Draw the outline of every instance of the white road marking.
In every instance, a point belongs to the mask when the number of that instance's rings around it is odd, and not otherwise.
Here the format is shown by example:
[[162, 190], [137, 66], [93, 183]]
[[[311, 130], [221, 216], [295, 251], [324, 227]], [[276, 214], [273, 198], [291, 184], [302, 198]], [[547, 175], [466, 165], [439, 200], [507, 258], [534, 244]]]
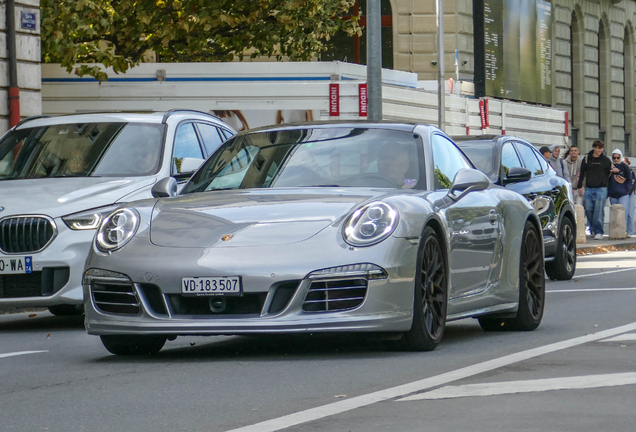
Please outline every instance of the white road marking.
[[543, 355], [628, 332], [636, 330], [636, 321], [626, 325], [571, 339], [516, 353], [431, 377], [387, 389], [298, 412], [236, 429], [227, 432], [272, 432], [335, 415], [384, 401], [408, 395], [496, 369]]
[[600, 272], [596, 273], [581, 275], [575, 275], [572, 279], [577, 279], [587, 277], [616, 273], [636, 270], [636, 268], [626, 268], [628, 269], [623, 269], [607, 271]]
[[627, 288], [607, 288], [573, 289], [564, 289], [550, 290], [546, 290], [546, 293], [561, 293], [582, 292], [598, 292], [609, 291], [607, 292], [614, 291], [636, 291], [636, 287], [629, 287]]
[[0, 358], [4, 358], [22, 355], [32, 354], [37, 353], [41, 353], [48, 352], [48, 350], [42, 350], [40, 351], [28, 351], [14, 352], [10, 353], [0, 354]]
[[459, 386], [448, 386], [425, 393], [411, 396], [397, 400], [399, 401], [433, 400], [481, 396], [489, 396], [559, 390], [583, 389], [631, 385], [636, 384], [636, 372], [623, 373], [583, 376], [517, 381], [471, 384]]
[[602, 342], [613, 342], [632, 341], [636, 341], [636, 334], [634, 333], [626, 333], [628, 334], [624, 334], [608, 339], [602, 340]]

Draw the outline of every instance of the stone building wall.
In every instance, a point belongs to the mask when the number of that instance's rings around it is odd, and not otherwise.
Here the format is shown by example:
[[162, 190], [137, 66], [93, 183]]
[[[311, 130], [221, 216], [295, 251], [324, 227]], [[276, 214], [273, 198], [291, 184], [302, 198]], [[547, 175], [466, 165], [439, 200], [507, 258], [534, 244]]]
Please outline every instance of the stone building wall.
[[[636, 156], [635, 80], [635, 48], [634, 26], [636, 22], [636, 0], [552, 0], [553, 91], [552, 106], [569, 111], [572, 127], [578, 134], [578, 144], [585, 150], [590, 150], [593, 141], [599, 137], [599, 129], [605, 130], [606, 147], [624, 149], [625, 133], [629, 133], [629, 151]], [[394, 69], [416, 72], [421, 80], [433, 80], [437, 78], [436, 59], [436, 0], [391, 0], [394, 26]], [[455, 78], [454, 51], [459, 50], [459, 78], [473, 81], [474, 73], [473, 0], [445, 0], [444, 20], [445, 28], [445, 62], [446, 76]]]
[[[25, 118], [29, 116], [42, 114], [41, 91], [41, 72], [40, 61], [41, 57], [40, 34], [40, 0], [16, 0], [15, 4], [17, 68], [18, 87], [20, 88], [20, 103], [21, 117]], [[9, 127], [8, 91], [9, 83], [9, 75], [6, 39], [6, 1], [1, 1], [0, 6], [0, 133], [4, 133]], [[35, 14], [36, 22], [35, 30], [21, 28], [21, 17], [23, 11]]]

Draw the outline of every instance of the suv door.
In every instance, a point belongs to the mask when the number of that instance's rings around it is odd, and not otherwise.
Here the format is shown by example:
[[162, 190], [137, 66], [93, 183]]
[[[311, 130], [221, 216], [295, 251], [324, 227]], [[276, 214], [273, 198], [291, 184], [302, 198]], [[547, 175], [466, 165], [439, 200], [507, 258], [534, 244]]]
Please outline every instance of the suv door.
[[555, 194], [561, 193], [559, 189], [553, 190], [554, 186], [550, 183], [551, 173], [554, 172], [542, 155], [532, 145], [521, 142], [514, 142], [514, 145], [518, 152], [525, 167], [529, 169], [532, 173], [532, 177], [529, 181], [512, 184], [505, 186], [520, 193], [526, 197], [537, 212], [541, 221], [542, 228], [545, 228], [548, 223], [556, 217]]
[[[488, 287], [492, 269], [497, 268], [495, 261], [499, 259], [495, 252], [500, 241], [500, 223], [501, 219], [496, 207], [497, 202], [487, 190], [469, 193], [459, 201], [447, 200], [448, 206], [445, 211], [448, 226], [451, 230], [450, 243], [450, 269], [452, 285], [449, 297], [454, 298], [475, 293]], [[434, 175], [434, 189], [439, 190], [447, 190], [452, 183], [456, 174], [461, 168], [473, 168], [463, 154], [452, 141], [439, 134], [434, 134], [431, 138]]]

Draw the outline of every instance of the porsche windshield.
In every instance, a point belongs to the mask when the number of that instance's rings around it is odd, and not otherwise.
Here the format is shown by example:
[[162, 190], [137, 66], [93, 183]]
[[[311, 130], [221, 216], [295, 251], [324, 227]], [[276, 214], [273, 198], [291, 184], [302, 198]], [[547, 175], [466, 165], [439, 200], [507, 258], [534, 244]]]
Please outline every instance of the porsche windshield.
[[158, 170], [162, 153], [163, 125], [152, 124], [102, 123], [85, 123], [44, 126], [17, 130], [8, 135], [0, 144], [0, 180], [63, 177], [111, 176], [134, 176], [155, 174]]
[[424, 188], [421, 139], [418, 135], [401, 130], [354, 128], [336, 128], [298, 129], [256, 132], [237, 136], [229, 141], [213, 154], [185, 187], [183, 193], [188, 193], [226, 189], [267, 188], [278, 187], [345, 187]]

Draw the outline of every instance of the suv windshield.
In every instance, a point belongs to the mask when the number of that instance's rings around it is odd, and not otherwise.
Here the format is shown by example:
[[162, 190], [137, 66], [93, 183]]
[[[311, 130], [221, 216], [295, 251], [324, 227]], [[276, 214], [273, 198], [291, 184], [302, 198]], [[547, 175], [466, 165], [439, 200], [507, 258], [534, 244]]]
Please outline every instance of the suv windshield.
[[463, 142], [458, 142], [458, 144], [461, 149], [473, 163], [476, 168], [490, 176], [495, 173], [494, 161], [495, 157], [495, 145], [491, 142], [486, 143], [477, 141], [467, 141]]
[[268, 188], [275, 187], [337, 187], [424, 188], [421, 138], [417, 135], [407, 131], [342, 127], [338, 128], [299, 129], [275, 131], [266, 131], [240, 135], [230, 140], [215, 152], [184, 188], [183, 193], [189, 193], [225, 189]]
[[63, 177], [113, 176], [137, 176], [154, 174], [158, 171], [162, 153], [163, 125], [152, 124], [104, 123], [83, 123], [45, 126], [15, 130], [0, 143], [0, 180]]

